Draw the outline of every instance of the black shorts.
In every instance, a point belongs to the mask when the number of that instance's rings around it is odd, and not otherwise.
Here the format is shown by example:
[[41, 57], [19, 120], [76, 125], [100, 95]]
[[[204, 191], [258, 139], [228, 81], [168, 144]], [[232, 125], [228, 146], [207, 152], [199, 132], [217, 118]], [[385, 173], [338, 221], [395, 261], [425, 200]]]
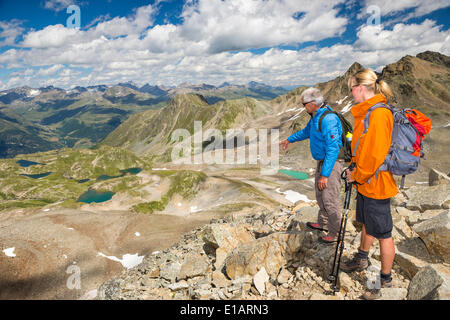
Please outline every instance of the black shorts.
[[366, 233], [378, 239], [386, 239], [391, 237], [392, 235], [393, 224], [390, 206], [390, 198], [386, 199], [377, 199], [369, 198], [359, 193], [357, 194], [356, 213], [356, 221], [357, 221], [365, 225]]

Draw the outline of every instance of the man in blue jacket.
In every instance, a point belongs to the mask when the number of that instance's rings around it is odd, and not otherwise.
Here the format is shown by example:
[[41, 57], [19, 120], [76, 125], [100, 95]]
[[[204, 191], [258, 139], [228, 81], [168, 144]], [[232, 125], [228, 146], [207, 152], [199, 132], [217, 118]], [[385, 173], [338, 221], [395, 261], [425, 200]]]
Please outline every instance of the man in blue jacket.
[[342, 132], [342, 125], [337, 115], [333, 114], [328, 114], [323, 118], [321, 126], [321, 131], [319, 131], [319, 121], [324, 111], [332, 109], [324, 102], [323, 94], [317, 88], [309, 88], [303, 92], [301, 97], [303, 106], [310, 115], [312, 117], [305, 128], [291, 135], [288, 139], [281, 142], [281, 147], [285, 150], [289, 143], [310, 139], [310, 148], [312, 156], [317, 162], [317, 166], [315, 178], [315, 183], [316, 199], [320, 208], [317, 223], [308, 222], [307, 226], [313, 229], [319, 230], [328, 234], [319, 237], [319, 241], [327, 243], [336, 242], [340, 227], [341, 215], [340, 196], [341, 174], [344, 169], [343, 160], [338, 160], [339, 151], [342, 146], [341, 138]]

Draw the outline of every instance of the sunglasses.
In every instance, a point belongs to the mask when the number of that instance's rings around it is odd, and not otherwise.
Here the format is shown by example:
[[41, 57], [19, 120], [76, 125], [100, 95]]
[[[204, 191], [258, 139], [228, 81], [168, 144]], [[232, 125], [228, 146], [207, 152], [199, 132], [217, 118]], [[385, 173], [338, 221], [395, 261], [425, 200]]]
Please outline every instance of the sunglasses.
[[302, 102], [303, 107], [304, 107], [308, 104], [314, 101], [310, 101], [308, 102]]

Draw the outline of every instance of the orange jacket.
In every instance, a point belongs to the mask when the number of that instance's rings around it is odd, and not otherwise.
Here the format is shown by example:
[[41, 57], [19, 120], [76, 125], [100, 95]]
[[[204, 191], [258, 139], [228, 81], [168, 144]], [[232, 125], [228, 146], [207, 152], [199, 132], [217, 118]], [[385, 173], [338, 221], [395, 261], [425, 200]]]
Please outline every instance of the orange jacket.
[[379, 171], [376, 176], [376, 172], [379, 167], [384, 161], [390, 148], [392, 135], [393, 123], [393, 119], [392, 112], [385, 108], [378, 108], [371, 113], [369, 120], [369, 128], [366, 134], [363, 134], [364, 128], [364, 119], [367, 112], [372, 106], [379, 102], [386, 103], [386, 99], [383, 95], [379, 94], [353, 107], [351, 111], [355, 120], [351, 149], [353, 154], [355, 149], [357, 141], [361, 137], [356, 153], [352, 160], [356, 165], [352, 175], [355, 181], [359, 184], [357, 187], [358, 192], [367, 197], [375, 199], [386, 199], [395, 196], [398, 192], [397, 186], [392, 174], [386, 171]]

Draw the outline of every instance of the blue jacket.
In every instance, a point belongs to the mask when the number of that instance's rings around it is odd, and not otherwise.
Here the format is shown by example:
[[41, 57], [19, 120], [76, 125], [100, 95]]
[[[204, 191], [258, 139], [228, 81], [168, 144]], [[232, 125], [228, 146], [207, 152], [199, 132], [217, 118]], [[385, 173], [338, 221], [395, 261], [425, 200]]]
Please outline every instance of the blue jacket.
[[336, 161], [342, 144], [341, 138], [342, 132], [342, 125], [337, 115], [329, 114], [323, 118], [321, 132], [318, 131], [319, 120], [323, 112], [332, 109], [328, 106], [319, 109], [307, 124], [305, 128], [291, 135], [287, 140], [291, 143], [304, 140], [310, 138], [310, 148], [312, 156], [316, 160], [324, 160], [324, 161], [321, 171], [321, 175], [325, 177], [329, 177]]

